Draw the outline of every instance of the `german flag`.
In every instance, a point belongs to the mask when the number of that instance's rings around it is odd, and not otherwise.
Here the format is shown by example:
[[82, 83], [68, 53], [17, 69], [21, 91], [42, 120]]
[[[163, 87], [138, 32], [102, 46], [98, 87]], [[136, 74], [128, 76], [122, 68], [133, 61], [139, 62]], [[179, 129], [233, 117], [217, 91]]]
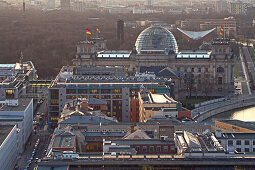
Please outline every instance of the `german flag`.
[[86, 29], [86, 34], [91, 35], [92, 34], [90, 30]]
[[99, 27], [96, 28], [96, 29], [99, 34], [100, 32]]
[[220, 35], [223, 36], [223, 32], [224, 30], [222, 26], [221, 25], [220, 31]]

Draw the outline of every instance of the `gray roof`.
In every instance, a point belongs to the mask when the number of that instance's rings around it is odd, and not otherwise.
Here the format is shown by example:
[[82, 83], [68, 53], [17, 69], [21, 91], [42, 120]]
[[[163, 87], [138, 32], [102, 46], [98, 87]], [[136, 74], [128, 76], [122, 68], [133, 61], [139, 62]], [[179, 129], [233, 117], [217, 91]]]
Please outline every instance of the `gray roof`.
[[158, 139], [115, 139], [110, 141], [113, 143], [115, 143], [121, 145], [133, 145], [142, 144], [147, 145], [160, 144], [164, 145], [165, 144], [172, 144], [175, 142], [171, 140], [169, 141], [165, 141]]
[[222, 133], [222, 136], [221, 137], [217, 137], [217, 139], [254, 139], [255, 141], [255, 133]]
[[54, 140], [52, 148], [72, 148], [74, 147], [75, 135], [57, 135]]
[[88, 101], [89, 106], [90, 105], [99, 104], [107, 104], [107, 102], [105, 100], [93, 98], [89, 98]]
[[125, 136], [126, 133], [120, 132], [83, 132], [81, 133], [85, 136], [103, 136], [101, 137], [107, 136], [108, 137], [109, 136], [114, 137], [112, 136], [121, 137]]
[[0, 125], [0, 146], [1, 146], [3, 142], [12, 130], [13, 129], [15, 125]]
[[5, 105], [1, 108], [0, 109], [0, 114], [1, 116], [1, 111], [24, 111], [27, 107], [31, 101], [32, 100], [34, 99], [30, 98], [19, 98], [18, 101], [18, 106], [11, 106]]
[[69, 168], [69, 166], [59, 166], [53, 165], [55, 166], [50, 166], [38, 165], [38, 166], [37, 170], [68, 170]]
[[102, 117], [95, 116], [83, 115], [84, 116], [71, 115], [70, 118], [64, 120], [59, 123], [62, 124], [75, 124], [79, 123], [86, 124], [99, 124], [101, 122], [103, 124], [109, 124], [116, 123], [115, 121], [102, 118]]
[[254, 131], [255, 131], [255, 123], [241, 121], [239, 120], [217, 120], [217, 121], [233, 125], [233, 126], [237, 126], [240, 127]]

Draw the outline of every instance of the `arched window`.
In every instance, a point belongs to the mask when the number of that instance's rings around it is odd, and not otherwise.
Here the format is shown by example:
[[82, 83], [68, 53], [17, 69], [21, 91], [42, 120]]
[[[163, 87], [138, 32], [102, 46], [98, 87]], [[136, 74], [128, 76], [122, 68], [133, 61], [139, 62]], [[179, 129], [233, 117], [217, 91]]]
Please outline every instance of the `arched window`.
[[222, 67], [218, 67], [217, 69], [217, 73], [223, 73], [224, 72], [224, 68]]

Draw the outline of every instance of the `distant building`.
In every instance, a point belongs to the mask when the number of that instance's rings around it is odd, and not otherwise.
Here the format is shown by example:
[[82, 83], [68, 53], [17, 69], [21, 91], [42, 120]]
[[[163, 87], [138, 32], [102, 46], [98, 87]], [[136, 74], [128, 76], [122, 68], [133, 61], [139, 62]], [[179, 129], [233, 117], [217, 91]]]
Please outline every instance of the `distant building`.
[[118, 39], [120, 43], [121, 41], [121, 44], [124, 40], [124, 21], [122, 20], [118, 20], [117, 23], [117, 41]]
[[228, 2], [225, 0], [219, 0], [215, 1], [215, 11], [218, 13], [223, 13], [228, 11]]
[[19, 154], [23, 153], [24, 149], [25, 149], [25, 145], [28, 141], [28, 139], [33, 130], [33, 99], [29, 98], [20, 98], [16, 100], [11, 100], [3, 102], [0, 102], [4, 105], [0, 108], [0, 125], [17, 125], [18, 130], [19, 128], [18, 138], [17, 140], [19, 144], [17, 149]]
[[15, 125], [0, 125], [0, 161], [1, 169], [5, 170], [14, 169], [15, 166], [17, 162], [19, 150], [18, 152], [18, 145], [21, 143], [18, 143], [18, 135], [17, 126]]
[[64, 10], [70, 10], [70, 6], [71, 8], [70, 4], [70, 0], [60, 0], [60, 8]]
[[55, 0], [48, 0], [47, 4], [46, 5], [47, 9], [55, 9], [56, 5], [55, 4]]
[[231, 1], [230, 3], [229, 1], [228, 8], [229, 13], [231, 13], [233, 15], [246, 15], [247, 13], [248, 4], [241, 1]]
[[36, 70], [32, 62], [21, 62], [23, 63], [9, 64], [0, 64], [0, 100], [8, 100], [17, 99], [23, 96], [26, 96], [29, 90], [30, 86], [30, 81], [37, 80], [37, 77]]
[[219, 32], [220, 32], [220, 28], [223, 27], [225, 35], [225, 37], [235, 37], [237, 33], [237, 26], [236, 19], [232, 18], [234, 17], [228, 17], [230, 18], [218, 19], [190, 19], [180, 20], [176, 21], [176, 24], [179, 28], [192, 31], [202, 31], [211, 29], [216, 28], [218, 35], [220, 35]]

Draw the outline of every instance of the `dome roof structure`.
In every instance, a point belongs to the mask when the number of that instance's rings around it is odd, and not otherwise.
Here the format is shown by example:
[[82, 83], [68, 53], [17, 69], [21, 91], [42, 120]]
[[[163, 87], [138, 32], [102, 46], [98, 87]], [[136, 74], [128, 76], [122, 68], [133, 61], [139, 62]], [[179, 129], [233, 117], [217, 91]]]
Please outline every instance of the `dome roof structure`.
[[176, 40], [174, 36], [170, 31], [165, 28], [164, 28], [159, 25], [154, 25], [147, 28], [139, 34], [135, 44], [137, 53], [140, 54], [163, 54], [168, 55], [170, 51], [171, 52], [178, 53], [178, 46]]

